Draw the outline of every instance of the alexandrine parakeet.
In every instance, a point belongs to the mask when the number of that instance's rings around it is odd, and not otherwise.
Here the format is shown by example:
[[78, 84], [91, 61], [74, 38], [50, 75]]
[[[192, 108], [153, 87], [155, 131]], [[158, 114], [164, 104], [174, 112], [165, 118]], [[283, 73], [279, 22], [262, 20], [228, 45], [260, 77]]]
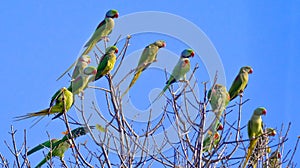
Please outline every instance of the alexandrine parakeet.
[[162, 40], [159, 40], [155, 42], [146, 46], [142, 53], [135, 71], [134, 76], [130, 83], [128, 87], [124, 92], [121, 97], [123, 97], [130, 89], [135, 83], [143, 71], [149, 67], [151, 63], [155, 62], [157, 60], [157, 56], [159, 49], [166, 46], [166, 42]]
[[86, 47], [85, 52], [84, 50], [83, 55], [86, 54], [88, 54], [95, 45], [101, 40], [105, 37], [109, 35], [114, 27], [114, 18], [118, 18], [119, 14], [117, 10], [113, 9], [107, 12], [103, 21], [99, 24], [91, 37], [85, 45], [84, 47]]
[[[53, 139], [50, 141], [44, 142], [43, 145], [49, 148], [50, 148], [50, 150], [43, 160], [35, 167], [38, 168], [39, 168], [44, 164], [50, 159], [55, 156], [59, 157], [61, 161], [63, 161], [64, 155], [64, 154], [72, 145], [70, 140], [62, 142], [58, 141], [60, 140]], [[57, 143], [57, 144], [54, 148], [53, 144], [54, 144]]]
[[222, 113], [226, 108], [230, 100], [230, 97], [228, 92], [227, 91], [226, 87], [220, 84], [215, 84], [208, 92], [208, 93], [207, 97], [211, 106], [212, 110], [216, 117], [212, 124], [214, 127], [220, 122], [220, 120]]
[[245, 168], [252, 153], [254, 149], [255, 148], [259, 138], [263, 133], [263, 126], [262, 115], [266, 115], [267, 110], [263, 107], [259, 107], [255, 109], [253, 114], [251, 118], [248, 122], [248, 127], [247, 125], [248, 131], [248, 136], [250, 140], [250, 143], [248, 148], [247, 153], [246, 159], [243, 165], [243, 168]]
[[192, 49], [186, 49], [184, 50], [183, 50], [179, 59], [179, 60], [174, 68], [170, 77], [166, 83], [166, 85], [158, 96], [159, 97], [156, 97], [152, 103], [152, 104], [162, 96], [169, 87], [172, 84], [178, 81], [182, 80], [186, 80], [186, 73], [190, 71], [190, 62], [189, 58], [194, 56], [195, 53], [194, 52]]
[[77, 76], [83, 72], [84, 68], [85, 68], [91, 63], [91, 59], [90, 56], [86, 55], [81, 55], [66, 71], [56, 80], [58, 80], [64, 76], [75, 64], [75, 67], [72, 74], [71, 79], [71, 80], [76, 79]]
[[50, 114], [58, 114], [51, 119], [53, 119], [57, 118], [63, 114], [63, 113], [68, 111], [72, 106], [74, 102], [73, 95], [67, 88], [64, 87], [58, 91], [53, 95], [50, 103], [50, 107], [45, 109], [38, 112], [29, 113], [25, 115], [16, 117], [16, 121], [27, 119], [32, 117], [36, 117], [41, 116], [43, 117]]
[[[52, 148], [56, 147], [59, 143], [64, 142], [70, 139], [72, 134], [74, 139], [78, 138], [79, 137], [87, 134], [88, 132], [88, 128], [86, 127], [79, 127], [72, 130], [71, 129], [71, 134], [66, 131], [66, 134], [64, 131], [65, 136], [59, 140], [57, 139], [52, 139], [56, 141], [51, 143], [53, 144], [51, 144], [49, 143], [53, 140], [49, 141], [49, 140], [45, 142], [40, 144], [28, 151], [27, 155], [29, 156], [37, 151], [46, 147], [48, 148], [52, 147]], [[88, 126], [91, 128], [89, 129], [93, 129], [96, 127], [92, 126]]]
[[83, 91], [87, 86], [90, 78], [94, 78], [97, 73], [97, 71], [96, 67], [92, 66], [88, 66], [90, 67], [86, 67], [81, 74], [80, 74], [73, 80], [68, 88], [68, 90], [72, 92], [74, 96], [75, 95], [78, 94], [83, 92]]
[[247, 87], [248, 81], [248, 74], [250, 74], [254, 71], [253, 70], [250, 66], [245, 66], [240, 69], [239, 73], [236, 77], [231, 86], [229, 92], [230, 96], [230, 100], [232, 100], [238, 96], [239, 94], [243, 93], [245, 88]]
[[[71, 134], [67, 133], [66, 134], [61, 140], [55, 139], [49, 140], [38, 145], [32, 149], [28, 151], [27, 155], [29, 156], [37, 151], [42, 149], [46, 147], [51, 149], [51, 153], [50, 151], [47, 155], [36, 167], [40, 167], [44, 164], [52, 157], [57, 156], [59, 157], [62, 162], [63, 160], [64, 154], [68, 149], [68, 148], [72, 147]], [[88, 128], [86, 127], [79, 127], [77, 128], [72, 130], [71, 132], [74, 139], [80, 136], [85, 135], [87, 134], [88, 130]], [[93, 129], [94, 127], [95, 126], [90, 126], [90, 129]]]
[[99, 62], [97, 69], [97, 73], [94, 79], [95, 81], [99, 79], [109, 73], [114, 67], [116, 60], [116, 55], [114, 54], [118, 53], [118, 48], [115, 46], [111, 46], [106, 49], [106, 51], [105, 55], [102, 56], [100, 61]]

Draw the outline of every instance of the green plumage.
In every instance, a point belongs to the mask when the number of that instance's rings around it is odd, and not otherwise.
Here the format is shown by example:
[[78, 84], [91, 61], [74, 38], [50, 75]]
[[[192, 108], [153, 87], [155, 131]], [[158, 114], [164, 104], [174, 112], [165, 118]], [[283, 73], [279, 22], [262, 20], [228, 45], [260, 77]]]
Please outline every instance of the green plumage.
[[252, 153], [258, 141], [259, 135], [260, 137], [263, 133], [263, 122], [261, 116], [266, 114], [266, 110], [264, 107], [260, 107], [256, 109], [255, 110], [251, 118], [248, 122], [248, 136], [250, 140], [250, 144], [248, 148], [246, 159], [243, 165], [243, 168], [245, 168]]
[[[39, 168], [44, 164], [50, 159], [55, 156], [59, 157], [61, 161], [63, 161], [64, 155], [64, 154], [68, 149], [69, 147], [70, 149], [70, 143], [68, 141], [62, 142], [61, 142], [57, 140], [51, 140], [53, 141], [49, 142], [49, 146], [50, 150], [46, 156], [36, 167], [37, 168]], [[56, 143], [59, 143], [54, 147], [55, 146], [51, 146]]]
[[89, 65], [91, 61], [90, 56], [86, 55], [82, 55], [65, 71], [57, 80], [57, 81], [63, 77], [75, 64], [75, 67], [72, 74], [71, 80], [76, 78], [84, 69], [85, 68]]
[[275, 136], [276, 134], [276, 130], [272, 128], [267, 128], [263, 131], [263, 135], [259, 137], [256, 145], [253, 152], [250, 157], [249, 160], [248, 166], [253, 166], [251, 167], [256, 168], [257, 166], [258, 160], [262, 159], [265, 156], [269, 153], [270, 153], [269, 140], [269, 136]]
[[43, 116], [43, 117], [50, 114], [57, 114], [56, 116], [51, 119], [54, 119], [62, 115], [64, 111], [67, 112], [72, 106], [74, 102], [73, 99], [73, 94], [66, 88], [64, 87], [58, 91], [53, 95], [50, 103], [50, 107], [41, 111], [38, 112], [28, 113], [26, 115], [15, 117], [16, 119], [16, 121], [27, 119], [32, 117]]
[[87, 54], [88, 54], [97, 43], [105, 37], [109, 35], [112, 31], [114, 27], [114, 18], [118, 18], [119, 15], [117, 10], [109, 10], [106, 14], [105, 19], [101, 22], [99, 24], [91, 37], [85, 45], [86, 49], [84, 51], [82, 55]]
[[151, 63], [155, 62], [157, 60], [157, 56], [159, 49], [166, 46], [166, 45], [165, 41], [161, 40], [159, 40], [155, 42], [146, 46], [142, 53], [141, 57], [140, 58], [137, 66], [135, 72], [134, 76], [130, 83], [128, 87], [124, 92], [121, 97], [122, 97], [127, 94], [127, 93], [130, 89], [135, 83], [143, 71], [149, 67]]
[[245, 88], [247, 87], [248, 81], [248, 74], [251, 74], [253, 71], [251, 67], [249, 66], [245, 66], [240, 69], [239, 73], [236, 77], [231, 86], [229, 92], [230, 96], [230, 100], [232, 100], [238, 96], [239, 94], [243, 93]]
[[87, 86], [90, 78], [94, 78], [94, 75], [96, 75], [97, 71], [95, 67], [91, 66], [87, 67], [86, 67], [81, 74], [78, 75], [76, 79], [73, 80], [68, 88], [68, 90], [72, 92], [74, 96], [75, 95], [81, 93]]
[[[68, 148], [72, 147], [72, 144], [70, 138], [71, 138], [71, 134], [67, 133], [62, 139], [58, 140], [59, 139], [54, 139], [46, 141], [41, 144], [40, 144], [28, 151], [27, 155], [29, 156], [30, 155], [46, 147], [50, 149], [50, 151], [46, 156], [36, 167], [40, 167], [48, 161], [51, 157], [58, 156], [62, 162], [64, 155], [64, 154], [68, 149]], [[74, 139], [75, 139], [80, 136], [85, 135], [87, 134], [88, 130], [86, 127], [79, 127], [77, 128], [72, 130], [71, 132]], [[90, 129], [93, 129], [94, 127], [95, 126], [90, 126]]]
[[[228, 92], [227, 91], [226, 87], [220, 84], [215, 84], [213, 88], [211, 88], [208, 92], [207, 97], [211, 106], [212, 110], [216, 116], [214, 121], [212, 123], [212, 128], [216, 128], [217, 124], [220, 122], [221, 116], [223, 112], [226, 108], [230, 100], [230, 97]], [[216, 130], [210, 130], [214, 132]]]
[[166, 83], [166, 85], [160, 93], [154, 100], [152, 103], [152, 104], [162, 96], [169, 87], [172, 84], [180, 80], [186, 80], [186, 73], [190, 71], [190, 62], [189, 58], [194, 56], [194, 51], [191, 49], [185, 49], [181, 54], [181, 56], [179, 60], [174, 68], [170, 77]]
[[90, 56], [86, 55], [82, 55], [78, 60], [73, 71], [71, 79], [73, 80], [77, 78], [80, 74], [82, 74], [85, 68], [90, 64], [91, 60]]
[[110, 46], [112, 47], [108, 47], [105, 54], [101, 59], [98, 65], [97, 69], [97, 73], [94, 80], [96, 81], [97, 80], [109, 73], [114, 67], [116, 60], [116, 55], [114, 54], [118, 53], [118, 48], [115, 46]]

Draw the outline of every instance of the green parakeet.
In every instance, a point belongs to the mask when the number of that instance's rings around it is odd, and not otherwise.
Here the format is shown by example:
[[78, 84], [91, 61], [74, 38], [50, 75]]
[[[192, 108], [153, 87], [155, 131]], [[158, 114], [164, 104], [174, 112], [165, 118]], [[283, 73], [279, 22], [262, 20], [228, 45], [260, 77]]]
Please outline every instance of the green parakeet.
[[[52, 154], [50, 151], [47, 155], [36, 167], [40, 167], [45, 163], [52, 157], [55, 156], [57, 156], [61, 159], [59, 160], [63, 160], [64, 154], [68, 149], [68, 148], [73, 147], [72, 141], [70, 140], [71, 136], [68, 132], [67, 132], [65, 136], [61, 139], [60, 140], [56, 139], [49, 140], [43, 143], [38, 145], [32, 149], [28, 151], [27, 155], [29, 156], [37, 151], [46, 147], [49, 148], [51, 148]], [[86, 127], [79, 127], [77, 128], [72, 130], [71, 132], [74, 139], [80, 136], [85, 135], [87, 134], [88, 130], [88, 128]], [[93, 129], [94, 127], [95, 126], [90, 126], [90, 129]]]
[[92, 66], [88, 66], [90, 67], [86, 67], [81, 74], [78, 75], [76, 79], [73, 80], [68, 88], [68, 90], [72, 92], [74, 96], [75, 95], [81, 93], [87, 86], [90, 78], [94, 78], [94, 74], [95, 75], [97, 74], [97, 70], [96, 67]]
[[259, 108], [255, 109], [253, 114], [251, 118], [248, 122], [248, 136], [250, 140], [250, 144], [248, 148], [246, 159], [243, 165], [243, 168], [245, 168], [252, 153], [258, 141], [260, 135], [261, 136], [263, 133], [263, 122], [261, 117], [262, 115], [266, 115], [267, 110], [263, 107], [257, 107]]
[[186, 49], [182, 51], [181, 56], [179, 60], [174, 68], [170, 77], [166, 83], [166, 85], [158, 96], [157, 99], [156, 97], [152, 103], [152, 104], [162, 96], [169, 87], [172, 84], [180, 80], [186, 80], [186, 74], [190, 69], [190, 62], [189, 58], [194, 56], [195, 53], [194, 52], [192, 49]]
[[[70, 139], [71, 138], [71, 134], [68, 133], [68, 131], [62, 133], [66, 135], [65, 136], [59, 140], [55, 139], [54, 139], [50, 141], [49, 140], [43, 143], [38, 145], [32, 149], [28, 151], [27, 155], [29, 156], [37, 151], [46, 147], [48, 148], [52, 147], [52, 148], [56, 147], [59, 143], [64, 142]], [[79, 127], [77, 128], [72, 130], [71, 132], [74, 139], [78, 138], [79, 137], [87, 134], [88, 132], [88, 128], [86, 127]], [[94, 129], [95, 128], [94, 126], [90, 126], [90, 129]], [[49, 143], [53, 142], [52, 143], [52, 144]]]
[[57, 114], [56, 116], [51, 119], [53, 119], [57, 118], [62, 115], [65, 110], [67, 112], [72, 106], [74, 102], [73, 95], [67, 88], [64, 87], [58, 91], [53, 95], [50, 103], [50, 107], [41, 111], [37, 112], [29, 113], [25, 115], [21, 116], [15, 117], [17, 121], [34, 117], [42, 116], [43, 117], [50, 114]]
[[114, 54], [118, 53], [118, 48], [115, 46], [111, 46], [106, 49], [106, 53], [105, 54], [101, 59], [98, 65], [97, 69], [97, 73], [94, 80], [96, 81], [97, 80], [109, 73], [114, 67], [116, 60], [116, 55]]
[[89, 40], [85, 45], [84, 47], [87, 47], [83, 53], [82, 55], [87, 54], [88, 54], [95, 45], [103, 38], [107, 36], [111, 33], [113, 28], [114, 28], [114, 18], [118, 18], [119, 14], [117, 10], [113, 9], [111, 10], [110, 10], [106, 13], [105, 18], [97, 27], [92, 36]]
[[277, 151], [272, 152], [270, 157], [269, 158], [264, 164], [264, 168], [281, 168], [282, 162], [281, 164], [280, 158], [281, 160], [281, 155], [279, 151], [280, 150], [275, 150]]
[[[213, 121], [212, 126], [214, 125], [217, 126], [217, 125], [220, 121], [220, 120], [222, 113], [226, 108], [230, 100], [230, 97], [228, 92], [227, 91], [226, 87], [220, 84], [215, 84], [213, 89], [212, 87], [208, 92], [207, 98], [209, 99], [209, 102], [211, 106], [212, 110], [214, 113], [216, 117], [214, 123]], [[214, 129], [213, 131], [215, 131]]]
[[206, 136], [203, 141], [203, 146], [202, 151], [204, 152], [208, 152], [210, 151], [217, 146], [220, 140], [220, 134], [216, 131], [223, 130], [223, 127], [221, 123], [219, 123], [218, 126], [219, 127], [215, 129], [217, 130], [213, 132], [209, 130], [207, 134], [206, 135]]
[[47, 141], [37, 146], [28, 152], [28, 156], [29, 155], [40, 149], [44, 148], [45, 147], [49, 148], [50, 150], [46, 156], [36, 167], [37, 168], [39, 168], [48, 161], [52, 157], [57, 156], [61, 159], [59, 160], [63, 160], [64, 154], [70, 146], [71, 146], [69, 141], [65, 141], [63, 142], [56, 139], [52, 139], [52, 140]]
[[250, 157], [248, 165], [254, 167], [252, 168], [256, 168], [258, 161], [259, 160], [263, 158], [263, 156], [266, 156], [269, 152], [270, 154], [270, 147], [268, 146], [269, 142], [269, 136], [275, 136], [276, 134], [276, 130], [273, 128], [266, 128], [264, 131], [263, 135], [258, 138], [258, 141], [255, 147], [254, 151]]
[[85, 68], [91, 63], [91, 59], [90, 56], [86, 55], [81, 55], [66, 71], [56, 80], [58, 80], [64, 76], [75, 64], [75, 67], [73, 71], [71, 79], [76, 79], [77, 76], [83, 72], [84, 68]]
[[239, 94], [243, 93], [245, 88], [247, 87], [248, 81], [248, 74], [250, 74], [254, 71], [253, 70], [250, 66], [245, 66], [240, 69], [239, 73], [236, 77], [231, 86], [229, 92], [230, 96], [230, 100], [232, 100], [238, 96]]
[[142, 72], [150, 66], [150, 64], [156, 61], [158, 52], [159, 49], [166, 46], [166, 45], [165, 41], [161, 40], [159, 40], [145, 47], [139, 60], [137, 68], [136, 68], [134, 76], [130, 83], [128, 87], [122, 95], [121, 97], [123, 97], [130, 89], [135, 83], [137, 79], [138, 79]]

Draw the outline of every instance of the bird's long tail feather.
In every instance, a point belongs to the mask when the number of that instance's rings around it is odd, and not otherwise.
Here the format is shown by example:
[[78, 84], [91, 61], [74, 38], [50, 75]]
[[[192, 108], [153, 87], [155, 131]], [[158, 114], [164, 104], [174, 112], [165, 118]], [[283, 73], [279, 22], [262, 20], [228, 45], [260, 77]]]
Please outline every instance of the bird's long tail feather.
[[47, 156], [34, 168], [40, 168], [42, 165], [46, 163], [49, 157]]
[[168, 83], [163, 89], [157, 97], [153, 100], [149, 106], [149, 107], [153, 104], [162, 96], [163, 96], [163, 95], [167, 89], [168, 89], [171, 84], [172, 83]]
[[86, 48], [81, 55], [85, 55], [89, 53], [93, 48], [96, 44], [96, 42], [92, 41], [94, 42], [87, 43], [85, 46]]
[[15, 120], [13, 121], [18, 121], [30, 118], [39, 116], [43, 116], [51, 114], [50, 110], [51, 112], [50, 108], [48, 108], [41, 111], [32, 113], [29, 113], [25, 115], [15, 117]]
[[247, 153], [246, 159], [242, 167], [243, 168], [245, 168], [249, 160], [249, 159], [253, 152], [254, 148], [255, 148], [258, 141], [258, 138], [253, 139], [255, 140], [250, 140], [250, 144], [248, 148]]
[[121, 98], [122, 98], [127, 94], [130, 89], [135, 83], [141, 74], [142, 72], [142, 70], [137, 71], [134, 75], [133, 80], [132, 78], [131, 82], [128, 87], [125, 91], [126, 92], [123, 92], [122, 96], [121, 94]]
[[74, 62], [73, 62], [71, 66], [67, 69], [66, 68], [65, 72], [64, 72], [55, 80], [58, 81], [59, 80], [68, 72], [74, 67], [77, 61], [76, 61]]

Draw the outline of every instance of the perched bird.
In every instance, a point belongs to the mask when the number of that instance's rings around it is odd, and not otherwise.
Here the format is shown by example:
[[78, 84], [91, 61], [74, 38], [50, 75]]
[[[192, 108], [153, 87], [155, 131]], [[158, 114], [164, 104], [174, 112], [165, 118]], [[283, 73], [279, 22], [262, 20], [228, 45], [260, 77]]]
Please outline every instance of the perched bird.
[[90, 82], [94, 80], [95, 81], [99, 79], [109, 73], [114, 67], [116, 60], [116, 55], [114, 54], [118, 53], [118, 48], [115, 46], [111, 46], [106, 49], [106, 51], [105, 55], [103, 55], [98, 65], [97, 69], [97, 73], [94, 79], [92, 80], [90, 80]]
[[[72, 147], [70, 139], [69, 141], [60, 142], [59, 140], [53, 139], [51, 141], [47, 141], [43, 143], [43, 145], [51, 149], [46, 156], [36, 167], [37, 168], [39, 168], [44, 164], [50, 159], [55, 156], [59, 157], [62, 162], [63, 162], [64, 154], [70, 147]], [[52, 144], [54, 144], [57, 143], [55, 147], [52, 146]]]
[[29, 113], [25, 115], [16, 117], [16, 121], [27, 119], [32, 117], [36, 117], [41, 116], [43, 117], [50, 114], [57, 114], [56, 116], [51, 119], [53, 119], [57, 118], [63, 114], [65, 112], [69, 111], [69, 110], [72, 106], [74, 102], [73, 95], [67, 88], [64, 87], [58, 91], [53, 95], [50, 103], [50, 107], [41, 111], [37, 112]]
[[192, 49], [186, 49], [182, 51], [181, 55], [179, 60], [174, 68], [170, 77], [166, 83], [166, 85], [158, 96], [157, 99], [156, 97], [152, 103], [152, 104], [162, 96], [169, 87], [172, 84], [178, 81], [182, 80], [186, 80], [186, 74], [190, 69], [190, 62], [189, 58], [194, 56], [195, 53], [194, 52]]
[[[228, 92], [227, 91], [226, 87], [220, 84], [215, 84], [208, 92], [208, 93], [207, 97], [211, 106], [212, 110], [214, 113], [216, 117], [214, 122], [212, 123], [212, 127], [213, 125], [217, 126], [217, 125], [220, 121], [220, 120], [222, 113], [226, 108], [230, 100], [230, 97]], [[214, 129], [213, 131], [215, 131]]]
[[118, 18], [119, 14], [117, 10], [113, 9], [111, 10], [110, 10], [106, 13], [105, 18], [97, 27], [92, 36], [85, 45], [84, 47], [87, 47], [83, 53], [82, 55], [87, 54], [88, 54], [95, 45], [105, 37], [106, 37], [111, 33], [113, 28], [114, 28], [114, 18]]
[[267, 110], [263, 107], [258, 107], [254, 112], [251, 118], [248, 122], [248, 136], [250, 140], [250, 144], [248, 148], [247, 153], [246, 159], [243, 165], [243, 168], [245, 168], [252, 153], [258, 141], [260, 135], [261, 136], [263, 133], [263, 122], [261, 117], [262, 115], [266, 115]]
[[83, 72], [84, 68], [85, 68], [91, 63], [91, 59], [90, 56], [86, 55], [81, 55], [66, 71], [56, 80], [58, 80], [64, 76], [75, 64], [75, 67], [72, 74], [71, 80], [76, 79], [77, 76]]
[[240, 69], [239, 73], [236, 77], [231, 86], [229, 91], [230, 97], [230, 101], [237, 97], [239, 94], [243, 93], [245, 88], [247, 87], [248, 81], [248, 74], [250, 74], [254, 71], [253, 70], [250, 66], [245, 66]]
[[138, 79], [142, 72], [150, 66], [150, 64], [156, 61], [158, 52], [159, 49], [166, 46], [166, 45], [165, 41], [161, 40], [159, 40], [155, 42], [146, 46], [142, 53], [142, 54], [139, 60], [138, 65], [136, 68], [134, 76], [130, 83], [128, 87], [122, 95], [121, 97], [123, 97], [130, 89], [135, 83], [137, 79]]
[[[41, 144], [38, 145], [32, 149], [28, 151], [27, 155], [29, 156], [37, 151], [46, 147], [51, 149], [50, 151], [44, 159], [36, 166], [37, 168], [42, 166], [44, 164], [52, 157], [57, 156], [59, 157], [61, 161], [63, 161], [64, 153], [69, 149], [67, 148], [73, 147], [73, 145], [71, 139], [70, 140], [71, 136], [68, 132], [63, 138], [59, 140], [57, 139], [53, 139], [46, 141]], [[80, 136], [87, 134], [87, 132], [88, 132], [86, 127], [79, 127], [71, 131], [74, 139]], [[89, 127], [92, 129], [95, 127], [91, 126]]]
[[223, 130], [223, 127], [221, 123], [220, 122], [217, 129], [216, 127], [216, 131], [213, 132], [209, 130], [207, 134], [206, 135], [206, 136], [203, 141], [203, 146], [202, 151], [205, 152], [209, 152], [219, 144], [220, 138], [220, 133], [219, 135], [218, 131]]
[[250, 157], [249, 161], [248, 166], [253, 166], [251, 167], [256, 168], [257, 166], [258, 160], [262, 159], [265, 156], [269, 153], [271, 152], [271, 150], [269, 146], [269, 136], [275, 136], [276, 134], [276, 130], [273, 128], [267, 128], [263, 131], [263, 135], [258, 138], [258, 141], [252, 154]]
[[279, 150], [277, 150], [273, 152], [272, 151], [271, 155], [268, 160], [264, 163], [263, 167], [265, 168], [269, 167], [267, 168], [281, 168], [282, 162], [281, 164], [280, 158], [281, 160], [281, 155]]
[[[64, 142], [70, 139], [72, 134], [73, 138], [75, 139], [79, 137], [87, 134], [88, 132], [88, 128], [86, 127], [79, 127], [77, 128], [72, 130], [71, 133], [71, 134], [67, 131], [62, 133], [66, 135], [64, 136], [60, 140], [56, 139], [52, 139], [50, 142], [49, 140], [45, 142], [38, 145], [32, 149], [28, 151], [27, 155], [29, 156], [30, 155], [41, 149], [46, 148], [44, 147], [51, 148], [49, 147], [55, 148], [59, 143]], [[96, 127], [92, 126], [88, 126], [91, 128], [89, 129], [93, 129]]]
[[82, 73], [77, 76], [76, 79], [73, 80], [68, 88], [68, 90], [72, 92], [74, 96], [75, 95], [78, 94], [83, 92], [83, 91], [87, 86], [90, 78], [94, 78], [97, 73], [97, 71], [96, 67], [92, 66], [89, 66], [84, 69]]

